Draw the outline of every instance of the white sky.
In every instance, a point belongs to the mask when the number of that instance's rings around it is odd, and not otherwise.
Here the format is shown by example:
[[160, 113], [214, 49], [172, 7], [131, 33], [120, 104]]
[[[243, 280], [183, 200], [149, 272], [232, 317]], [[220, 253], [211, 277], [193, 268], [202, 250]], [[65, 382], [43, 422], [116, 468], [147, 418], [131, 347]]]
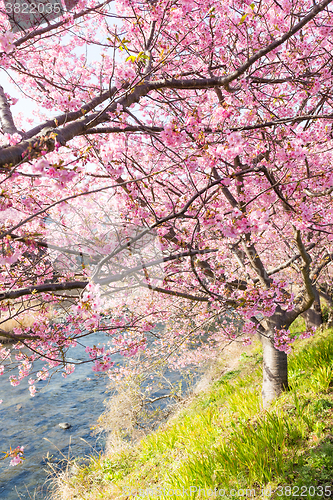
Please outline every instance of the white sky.
[[[5, 70], [0, 67], [0, 82], [6, 93], [7, 93], [12, 97], [19, 99], [18, 103], [10, 107], [15, 121], [15, 117], [20, 111], [25, 117], [34, 118], [34, 114], [39, 108], [39, 104], [29, 97], [25, 97], [18, 87], [15, 83], [15, 72], [10, 70]], [[95, 45], [88, 45], [90, 46], [75, 47], [75, 52], [77, 55], [84, 54], [87, 56], [87, 63], [90, 63], [97, 59], [99, 59], [101, 48]], [[63, 112], [60, 110], [51, 110], [43, 109], [43, 111], [50, 119]], [[25, 128], [22, 124], [22, 128], [28, 130], [34, 126], [38, 125], [40, 122], [40, 118], [35, 118], [33, 124], [27, 123]], [[70, 37], [70, 35], [66, 35], [63, 37], [64, 41]]]

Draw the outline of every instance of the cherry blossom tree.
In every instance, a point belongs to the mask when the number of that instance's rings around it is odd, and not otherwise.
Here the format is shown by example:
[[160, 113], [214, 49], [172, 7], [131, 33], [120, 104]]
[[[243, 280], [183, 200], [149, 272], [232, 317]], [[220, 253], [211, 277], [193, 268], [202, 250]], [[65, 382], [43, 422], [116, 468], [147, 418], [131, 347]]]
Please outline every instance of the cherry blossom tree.
[[[333, 12], [330, 0], [234, 0], [199, 2], [192, 0], [108, 0], [98, 3], [93, 0], [81, 0], [70, 10], [37, 26], [11, 31], [6, 10], [0, 16], [0, 67], [23, 97], [17, 101], [3, 82], [0, 91], [1, 323], [1, 336], [14, 343], [0, 347], [0, 373], [9, 373], [13, 386], [28, 376], [32, 397], [38, 380], [48, 377], [52, 370], [61, 370], [66, 377], [76, 366], [66, 361], [66, 352], [96, 330], [105, 332], [105, 346], [87, 347], [87, 358], [93, 362], [93, 369], [119, 378], [127, 370], [113, 367], [112, 354], [121, 352], [135, 371], [135, 359], [140, 356], [140, 367], [163, 360], [176, 367], [213, 357], [224, 341], [236, 339], [240, 330], [245, 343], [258, 333], [263, 345], [263, 403], [265, 407], [288, 386], [287, 359], [293, 340], [289, 325], [318, 301], [318, 293], [331, 297], [333, 244], [332, 95], [332, 48]], [[38, 358], [46, 361], [43, 370], [35, 374], [34, 363]], [[34, 113], [25, 113], [25, 98], [33, 103]]]

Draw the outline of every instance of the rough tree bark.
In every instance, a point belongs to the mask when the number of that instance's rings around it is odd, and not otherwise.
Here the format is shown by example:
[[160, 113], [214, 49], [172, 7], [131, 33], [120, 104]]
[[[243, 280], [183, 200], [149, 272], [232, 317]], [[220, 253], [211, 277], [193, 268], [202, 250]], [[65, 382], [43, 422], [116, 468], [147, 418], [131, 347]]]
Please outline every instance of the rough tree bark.
[[[302, 240], [300, 230], [294, 228], [294, 232], [295, 240], [303, 262], [300, 269], [304, 285], [304, 287], [297, 295], [294, 301], [296, 305], [293, 310], [289, 311], [277, 306], [274, 314], [265, 321], [265, 325], [261, 327], [261, 339], [263, 347], [263, 379], [262, 392], [263, 408], [268, 407], [272, 401], [288, 388], [288, 373], [287, 354], [279, 350], [274, 347], [274, 338], [279, 331], [287, 330], [292, 323], [297, 317], [310, 309], [313, 304], [316, 297], [316, 289], [310, 276], [310, 267], [312, 260], [305, 248]], [[317, 270], [315, 267], [313, 274], [316, 274]], [[318, 291], [317, 296], [319, 298]]]
[[333, 302], [330, 291], [327, 286], [320, 289], [319, 290], [319, 294], [324, 300], [329, 309], [327, 321], [327, 325], [326, 323], [327, 328], [333, 328]]
[[277, 350], [274, 346], [274, 332], [270, 332], [270, 335], [261, 335], [260, 337], [263, 348], [263, 372], [262, 395], [263, 407], [265, 408], [269, 406], [271, 402], [279, 396], [283, 391], [288, 389], [288, 374], [287, 353]]
[[317, 289], [314, 287], [315, 298], [311, 308], [302, 313], [302, 317], [305, 319], [306, 329], [308, 330], [312, 328], [312, 327], [317, 328], [323, 324], [323, 319], [321, 310], [320, 297]]

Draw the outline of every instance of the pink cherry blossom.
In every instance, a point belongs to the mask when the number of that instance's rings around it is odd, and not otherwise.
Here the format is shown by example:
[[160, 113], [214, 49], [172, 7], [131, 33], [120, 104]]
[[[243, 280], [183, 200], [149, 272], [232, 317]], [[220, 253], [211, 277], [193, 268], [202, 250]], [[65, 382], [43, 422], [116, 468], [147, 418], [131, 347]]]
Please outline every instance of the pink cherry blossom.
[[[89, 362], [95, 372], [104, 373], [113, 380], [143, 374], [148, 377], [154, 363], [166, 363], [169, 368], [181, 368], [214, 360], [226, 342], [239, 340], [247, 344], [257, 334], [274, 355], [265, 357], [263, 385], [271, 384], [269, 393], [277, 397], [286, 385], [271, 382], [265, 370], [278, 370], [277, 380], [287, 379], [287, 362], [276, 368], [268, 363], [274, 357], [283, 360], [292, 347], [291, 324], [302, 314], [318, 311], [318, 291], [332, 297], [333, 221], [333, 168], [331, 39], [333, 6], [331, 0], [262, 2], [176, 0], [172, 3], [114, 0], [111, 16], [85, 0], [80, 0], [72, 11], [53, 22], [10, 33], [7, 16], [0, 16], [0, 66], [15, 82], [16, 106], [10, 83], [0, 82], [0, 309], [3, 325], [16, 322], [9, 332], [1, 326], [1, 336], [9, 336], [14, 343], [0, 347], [0, 375], [7, 375], [13, 387], [22, 383], [34, 397], [40, 380], [53, 380], [52, 374], [59, 371], [69, 384], [75, 367], [66, 356], [81, 344], [85, 349], [83, 362]], [[92, 345], [90, 334], [98, 333], [100, 345]], [[301, 338], [313, 334], [311, 320]], [[18, 463], [19, 452], [10, 458]], [[122, 366], [114, 362], [120, 354]]]

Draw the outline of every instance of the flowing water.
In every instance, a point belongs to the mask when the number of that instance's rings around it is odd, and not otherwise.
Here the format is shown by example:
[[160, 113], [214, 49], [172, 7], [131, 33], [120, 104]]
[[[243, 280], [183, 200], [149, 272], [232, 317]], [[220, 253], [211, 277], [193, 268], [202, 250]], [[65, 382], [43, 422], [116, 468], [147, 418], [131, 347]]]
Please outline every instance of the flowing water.
[[[14, 467], [9, 466], [9, 460], [0, 461], [0, 500], [31, 499], [38, 500], [47, 499], [47, 479], [50, 469], [45, 458], [48, 454], [53, 463], [58, 463], [65, 457], [80, 457], [98, 453], [103, 449], [103, 439], [92, 435], [91, 428], [105, 409], [103, 402], [108, 396], [106, 389], [108, 379], [102, 375], [97, 375], [92, 371], [90, 362], [76, 367], [74, 373], [65, 379], [59, 374], [55, 374], [50, 383], [42, 380], [36, 384], [38, 392], [34, 398], [30, 397], [27, 380], [16, 387], [12, 387], [5, 376], [1, 376], [0, 397], [4, 401], [0, 406], [0, 452], [6, 451], [11, 447], [24, 446], [26, 458], [22, 464]], [[88, 338], [86, 344], [92, 346], [103, 340], [103, 334], [98, 332]], [[83, 348], [76, 347], [71, 355], [76, 359], [85, 358]], [[181, 378], [180, 373], [170, 372], [166, 375], [172, 383]], [[67, 422], [72, 426], [68, 429], [64, 430], [59, 427], [60, 422]], [[116, 362], [120, 362], [124, 359], [119, 356]]]
[[[14, 467], [9, 466], [9, 460], [0, 461], [0, 500], [12, 500], [33, 498], [37, 500], [46, 498], [46, 488], [44, 484], [50, 470], [47, 465], [45, 458], [47, 454], [52, 455], [52, 461], [58, 462], [65, 457], [82, 456], [100, 451], [104, 442], [92, 435], [91, 428], [104, 410], [103, 402], [107, 395], [106, 390], [107, 380], [105, 376], [97, 376], [92, 371], [90, 362], [76, 367], [74, 373], [67, 378], [63, 378], [60, 373], [54, 375], [51, 381], [41, 381], [36, 384], [38, 392], [34, 398], [30, 397], [27, 381], [22, 382], [20, 386], [12, 387], [6, 378], [1, 376], [0, 397], [3, 401], [0, 407], [0, 451], [5, 451], [20, 445], [24, 446], [26, 459], [22, 464]], [[102, 335], [97, 333], [90, 337], [88, 342], [91, 346], [102, 340]], [[78, 360], [84, 354], [76, 347], [72, 354]], [[68, 429], [64, 430], [59, 427], [60, 422], [68, 422], [72, 426]]]

